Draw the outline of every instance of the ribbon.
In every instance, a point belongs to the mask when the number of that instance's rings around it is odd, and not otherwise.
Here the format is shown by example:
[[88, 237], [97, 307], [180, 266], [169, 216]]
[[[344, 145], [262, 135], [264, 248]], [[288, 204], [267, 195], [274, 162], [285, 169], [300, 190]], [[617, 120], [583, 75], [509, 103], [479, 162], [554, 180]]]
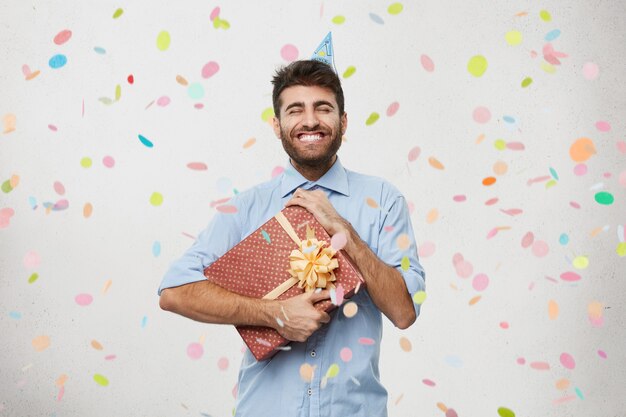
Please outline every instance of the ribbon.
[[290, 264], [290, 268], [288, 271], [292, 277], [281, 284], [263, 297], [263, 299], [275, 299], [297, 283], [300, 288], [304, 288], [306, 292], [310, 292], [320, 288], [334, 287], [333, 283], [336, 279], [334, 269], [338, 268], [338, 261], [334, 256], [337, 252], [330, 247], [326, 247], [326, 242], [317, 240], [314, 236], [309, 236], [304, 240], [300, 240], [292, 226], [282, 212], [276, 214], [275, 218], [281, 226], [298, 246], [298, 249], [294, 249], [289, 256]]

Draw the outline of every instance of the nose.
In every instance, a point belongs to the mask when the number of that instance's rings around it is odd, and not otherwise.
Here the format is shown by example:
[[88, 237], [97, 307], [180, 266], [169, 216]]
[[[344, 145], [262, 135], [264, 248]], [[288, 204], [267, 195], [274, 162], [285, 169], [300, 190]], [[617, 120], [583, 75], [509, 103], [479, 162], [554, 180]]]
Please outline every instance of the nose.
[[305, 128], [310, 130], [318, 127], [319, 125], [319, 121], [315, 112], [314, 109], [305, 109], [303, 112], [302, 126]]

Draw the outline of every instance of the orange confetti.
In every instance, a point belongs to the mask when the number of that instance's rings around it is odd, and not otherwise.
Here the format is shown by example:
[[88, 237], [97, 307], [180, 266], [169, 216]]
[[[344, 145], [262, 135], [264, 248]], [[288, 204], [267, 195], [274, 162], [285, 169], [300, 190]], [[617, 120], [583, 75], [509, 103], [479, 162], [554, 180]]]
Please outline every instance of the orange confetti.
[[373, 199], [369, 197], [366, 200], [367, 205], [371, 207], [372, 208], [379, 208], [379, 206], [377, 202]]
[[188, 81], [183, 77], [181, 75], [177, 75], [176, 77], [176, 81], [181, 85], [183, 86], [187, 86], [188, 85]]
[[469, 305], [472, 306], [476, 304], [476, 303], [480, 301], [481, 297], [480, 295], [474, 297], [469, 301]]
[[487, 177], [483, 179], [482, 184], [486, 186], [488, 186], [492, 185], [496, 182], [496, 178], [494, 177]]
[[548, 311], [549, 317], [552, 321], [553, 320], [557, 319], [559, 314], [559, 307], [556, 301], [552, 300], [550, 300], [548, 304]]
[[244, 143], [243, 148], [246, 149], [254, 145], [256, 141], [256, 138], [253, 137], [249, 139]]
[[584, 137], [576, 140], [571, 146], [569, 151], [571, 159], [576, 162], [583, 162], [587, 160], [591, 157], [596, 153], [595, 145], [591, 139]]
[[37, 337], [36, 337], [32, 340], [32, 344], [34, 348], [37, 352], [40, 352], [46, 349], [50, 346], [50, 337], [48, 336], [42, 335]]
[[311, 365], [307, 363], [303, 363], [305, 364], [302, 364], [299, 371], [300, 375], [301, 378], [306, 382], [311, 382], [313, 378], [315, 369], [315, 366], [311, 366]]
[[604, 227], [599, 227], [591, 231], [591, 237], [595, 237], [600, 233], [603, 231]]
[[412, 349], [412, 345], [410, 341], [410, 340], [405, 337], [401, 337], [399, 341], [401, 349], [406, 352], [410, 352]]
[[437, 406], [438, 408], [445, 413], [446, 411], [447, 413], [448, 408], [443, 403], [439, 402], [438, 401]]
[[92, 340], [91, 343], [91, 345], [94, 349], [99, 350], [103, 350], [103, 346], [97, 341], [96, 340]]
[[595, 301], [591, 302], [588, 306], [588, 314], [591, 319], [597, 320], [602, 318], [603, 312], [603, 307], [602, 303]]
[[91, 215], [93, 211], [93, 207], [91, 203], [86, 203], [83, 208], [83, 215], [85, 218], [89, 218]]
[[528, 12], [524, 11], [522, 11], [515, 14], [516, 17], [520, 17], [527, 16], [528, 14]]
[[397, 238], [396, 243], [397, 245], [400, 250], [404, 250], [408, 249], [411, 243], [408, 235], [406, 234], [402, 234]]
[[65, 383], [67, 381], [68, 377], [66, 374], [61, 374], [57, 380], [56, 380], [55, 384], [60, 387], [62, 387]]
[[395, 405], [399, 405], [397, 404], [403, 399], [404, 395], [404, 393], [402, 393], [402, 395], [401, 393], [397, 399], [396, 398]]
[[501, 161], [497, 161], [493, 166], [493, 170], [496, 175], [505, 175], [508, 170], [508, 166], [505, 162]]
[[568, 379], [564, 378], [562, 378], [555, 383], [556, 388], [560, 390], [564, 391], [568, 389], [570, 385], [570, 381]]
[[102, 289], [102, 294], [105, 294], [108, 290], [110, 287], [112, 283], [112, 279], [111, 281], [110, 279], [106, 281]]
[[436, 169], [443, 170], [444, 168], [443, 164], [434, 157], [429, 157], [428, 161], [431, 166]]
[[11, 188], [16, 188], [19, 183], [20, 179], [21, 178], [17, 175], [12, 175], [9, 181]]
[[434, 223], [438, 218], [439, 214], [438, 210], [435, 208], [429, 211], [426, 218], [427, 223], [430, 224]]
[[477, 138], [475, 142], [475, 144], [479, 144], [486, 138], [485, 134], [480, 134]]

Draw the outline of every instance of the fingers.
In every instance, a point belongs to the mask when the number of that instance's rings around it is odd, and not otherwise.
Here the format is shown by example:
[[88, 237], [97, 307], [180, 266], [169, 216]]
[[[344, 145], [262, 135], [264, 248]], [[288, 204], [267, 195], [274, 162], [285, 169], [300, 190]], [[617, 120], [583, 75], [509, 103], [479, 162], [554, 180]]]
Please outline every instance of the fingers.
[[312, 303], [315, 303], [322, 300], [328, 299], [330, 298], [330, 294], [329, 290], [323, 290], [319, 292], [314, 291], [311, 293], [310, 298], [309, 298]]

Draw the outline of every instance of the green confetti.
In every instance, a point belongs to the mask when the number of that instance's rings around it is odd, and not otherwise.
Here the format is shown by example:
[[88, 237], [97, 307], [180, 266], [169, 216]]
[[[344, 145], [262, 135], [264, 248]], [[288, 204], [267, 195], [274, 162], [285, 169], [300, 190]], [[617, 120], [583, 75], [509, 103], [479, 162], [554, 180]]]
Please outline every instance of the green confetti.
[[388, 13], [392, 15], [396, 15], [402, 12], [403, 8], [403, 5], [400, 3], [392, 3], [388, 8]]
[[28, 282], [30, 284], [34, 283], [39, 277], [40, 276], [36, 273], [34, 273], [29, 277]]
[[410, 265], [410, 261], [408, 257], [406, 256], [404, 256], [401, 261], [401, 266], [402, 270], [406, 271], [409, 269]]
[[218, 29], [222, 29], [226, 30], [230, 28], [230, 26], [229, 22], [223, 19], [221, 19], [218, 17], [217, 17], [213, 20], [213, 24], [214, 28]]
[[529, 86], [533, 81], [531, 77], [528, 77], [524, 78], [521, 84], [522, 87], [525, 88]]
[[548, 22], [550, 22], [552, 19], [551, 14], [546, 10], [541, 10], [540, 13], [540, 17], [543, 21]]
[[622, 257], [626, 256], [626, 242], [620, 242], [617, 247], [616, 250], [616, 254], [617, 252], [618, 256]]
[[4, 193], [8, 193], [12, 191], [14, 189], [11, 187], [10, 180], [5, 180], [7, 181], [3, 182], [1, 188]]
[[161, 51], [165, 51], [169, 48], [171, 41], [170, 33], [164, 30], [158, 34], [156, 41], [156, 44], [157, 48]]
[[468, 62], [467, 67], [468, 72], [472, 75], [476, 77], [480, 77], [484, 74], [488, 67], [488, 63], [485, 57], [481, 55], [476, 55], [471, 58]]
[[111, 105], [113, 102], [113, 100], [107, 97], [102, 97], [98, 99], [101, 102], [106, 105]]
[[504, 407], [501, 407], [497, 410], [500, 417], [515, 417], [515, 413], [509, 409]]
[[505, 39], [507, 43], [508, 44], [512, 46], [516, 46], [522, 43], [523, 38], [521, 32], [513, 30], [508, 32], [505, 35]]
[[150, 204], [156, 207], [161, 205], [163, 202], [163, 195], [158, 192], [153, 192], [150, 198]]
[[502, 139], [498, 139], [494, 142], [494, 146], [497, 150], [501, 150], [499, 151], [506, 149], [506, 142]]
[[344, 23], [345, 21], [345, 17], [340, 15], [333, 17], [332, 22], [339, 25]]
[[378, 120], [380, 116], [378, 113], [374, 112], [370, 114], [370, 115], [366, 121], [366, 125], [369, 126], [373, 124]]
[[116, 85], [115, 94], [115, 101], [119, 101], [121, 97], [121, 85], [117, 84], [119, 85]]
[[261, 117], [264, 122], [268, 122], [269, 120], [275, 116], [274, 109], [271, 107], [268, 108], [264, 109], [261, 115]]
[[108, 379], [104, 376], [100, 374], [95, 374], [93, 378], [96, 383], [102, 386], [108, 386], [109, 384], [109, 383]]
[[114, 12], [113, 17], [115, 19], [119, 18], [123, 13], [123, 9], [121, 8], [119, 8]]
[[418, 305], [421, 305], [425, 301], [427, 297], [426, 292], [422, 291], [417, 291], [413, 296], [413, 302]]
[[596, 202], [603, 205], [609, 205], [613, 204], [614, 200], [614, 196], [611, 194], [607, 192], [597, 192], [594, 197]]
[[545, 187], [547, 189], [557, 184], [557, 181], [553, 179], [549, 180], [551, 181], [546, 182]]
[[80, 162], [81, 166], [84, 168], [89, 168], [92, 166], [92, 162], [91, 158], [87, 157], [83, 157]]
[[356, 68], [353, 66], [349, 66], [345, 71], [343, 74], [343, 78], [348, 78], [353, 75], [356, 71]]
[[333, 363], [329, 368], [326, 374], [327, 379], [328, 378], [332, 378], [338, 375], [340, 369], [338, 365], [335, 363]]

